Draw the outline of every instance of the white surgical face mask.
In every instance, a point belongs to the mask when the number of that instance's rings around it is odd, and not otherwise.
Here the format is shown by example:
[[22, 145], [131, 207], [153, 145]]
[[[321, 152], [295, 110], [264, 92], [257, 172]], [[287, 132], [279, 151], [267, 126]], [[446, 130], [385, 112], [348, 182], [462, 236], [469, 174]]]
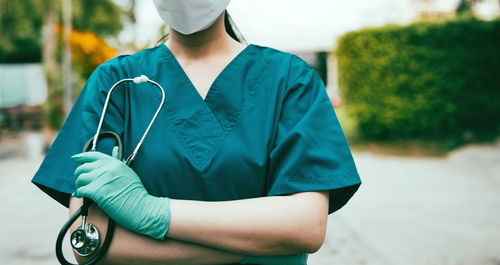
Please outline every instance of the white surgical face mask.
[[207, 28], [215, 22], [218, 17], [219, 17], [229, 4], [230, 0], [154, 0], [154, 3], [160, 16], [171, 28], [183, 34], [188, 35], [202, 30]]

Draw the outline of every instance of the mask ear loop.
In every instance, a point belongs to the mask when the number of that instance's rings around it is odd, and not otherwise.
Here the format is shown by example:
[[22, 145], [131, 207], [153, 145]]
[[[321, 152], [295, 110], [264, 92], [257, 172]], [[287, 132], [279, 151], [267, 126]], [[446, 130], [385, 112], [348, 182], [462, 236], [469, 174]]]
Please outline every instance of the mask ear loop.
[[169, 33], [168, 32], [160, 38], [156, 43], [154, 46], [157, 46], [162, 43], [162, 40], [166, 39], [167, 41], [169, 37]]
[[224, 12], [225, 12], [224, 19], [225, 26], [226, 28], [226, 32], [228, 32], [228, 34], [232, 35], [233, 32], [235, 39], [243, 44], [248, 45], [248, 43], [244, 37], [241, 33], [241, 32], [236, 25], [226, 9]]

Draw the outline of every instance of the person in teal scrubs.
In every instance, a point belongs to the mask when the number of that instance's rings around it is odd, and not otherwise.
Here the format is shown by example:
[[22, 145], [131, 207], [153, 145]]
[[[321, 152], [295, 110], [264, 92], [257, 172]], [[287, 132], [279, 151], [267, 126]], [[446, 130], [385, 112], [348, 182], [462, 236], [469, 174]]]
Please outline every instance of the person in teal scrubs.
[[[306, 264], [307, 254], [319, 249], [325, 237], [327, 215], [343, 207], [356, 191], [361, 183], [352, 156], [321, 79], [311, 67], [297, 56], [270, 48], [252, 44], [244, 46], [232, 39], [224, 29], [225, 10], [208, 27], [192, 34], [183, 34], [171, 27], [169, 42], [134, 54], [119, 56], [99, 66], [90, 77], [32, 181], [45, 192], [72, 211], [81, 204], [80, 197], [109, 192], [113, 202], [123, 199], [127, 213], [122, 209], [107, 208], [96, 197], [88, 218], [105, 232], [106, 216], [117, 216], [119, 225], [104, 264], [155, 264], [160, 261], [187, 264]], [[119, 80], [144, 75], [162, 85], [166, 94], [166, 102], [136, 158], [132, 173], [126, 168], [110, 170], [103, 162], [95, 179], [89, 179], [82, 184], [75, 180], [95, 169], [85, 166], [100, 158], [75, 158], [95, 132], [107, 93], [112, 85]], [[102, 130], [114, 131], [123, 138], [125, 156], [131, 153], [143, 134], [161, 99], [160, 91], [150, 84], [123, 83], [113, 93]], [[217, 47], [240, 47], [215, 76], [205, 95], [192, 71], [186, 58], [199, 54], [199, 49], [190, 54], [189, 39], [198, 42], [198, 49], [203, 46], [202, 41], [215, 38]], [[93, 191], [79, 192], [81, 187], [95, 183], [106, 174], [116, 179], [123, 175], [136, 175], [141, 180], [136, 183], [151, 200], [168, 197], [168, 201], [154, 200], [158, 208], [142, 213], [134, 212], [139, 205], [127, 206], [126, 187], [113, 187]], [[130, 211], [147, 223], [160, 217], [168, 219], [157, 231], [143, 233], [128, 228]], [[104, 141], [98, 148], [105, 162], [112, 144]], [[128, 176], [116, 182], [128, 183]]]

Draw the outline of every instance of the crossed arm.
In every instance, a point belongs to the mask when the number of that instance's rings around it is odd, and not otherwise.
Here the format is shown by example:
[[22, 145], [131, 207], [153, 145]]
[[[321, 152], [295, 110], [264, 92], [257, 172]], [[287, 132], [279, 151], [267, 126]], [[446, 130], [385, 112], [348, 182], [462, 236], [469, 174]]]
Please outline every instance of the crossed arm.
[[[320, 248], [324, 240], [326, 229], [328, 206], [328, 191], [320, 192], [305, 192], [284, 196], [274, 196], [240, 200], [219, 202], [212, 202], [181, 200], [171, 200], [170, 206], [171, 212], [171, 220], [166, 239], [162, 240], [155, 240], [117, 226], [111, 247], [101, 264], [215, 264], [236, 263], [242, 260], [244, 255], [258, 255], [266, 256], [292, 254], [304, 252], [312, 253]], [[102, 233], [106, 231], [107, 216], [94, 204], [89, 211], [89, 221], [95, 224]], [[74, 212], [81, 205], [82, 199], [72, 198], [70, 202], [70, 213]], [[80, 263], [86, 261], [80, 257], [76, 257]]]

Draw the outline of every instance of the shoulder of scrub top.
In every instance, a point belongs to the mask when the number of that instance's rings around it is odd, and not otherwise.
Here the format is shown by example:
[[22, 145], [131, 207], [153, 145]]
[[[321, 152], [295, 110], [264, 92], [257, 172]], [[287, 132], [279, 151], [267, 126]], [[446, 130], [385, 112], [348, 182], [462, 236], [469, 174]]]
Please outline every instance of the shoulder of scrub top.
[[270, 47], [251, 44], [261, 51], [262, 57], [269, 61], [272, 64], [288, 64], [288, 80], [293, 80], [298, 78], [303, 75], [312, 71], [314, 71], [310, 65], [301, 58], [293, 53], [283, 51]]

